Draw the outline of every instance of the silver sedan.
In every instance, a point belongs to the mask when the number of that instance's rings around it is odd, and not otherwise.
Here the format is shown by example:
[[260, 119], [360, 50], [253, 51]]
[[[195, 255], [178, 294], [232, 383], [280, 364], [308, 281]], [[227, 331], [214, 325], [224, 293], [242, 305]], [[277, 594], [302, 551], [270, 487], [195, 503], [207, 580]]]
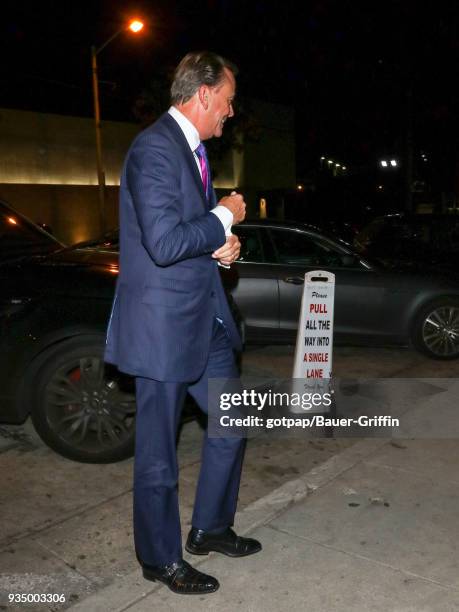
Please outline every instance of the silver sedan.
[[364, 259], [356, 253], [345, 243], [329, 237], [310, 226], [265, 220], [234, 225], [233, 230], [240, 237], [242, 245], [240, 259], [230, 270], [222, 270], [224, 283], [230, 290], [245, 320], [247, 343], [279, 343], [286, 344], [295, 342], [305, 272], [320, 269], [333, 272], [336, 280], [334, 329], [336, 342], [359, 344], [411, 344], [434, 359], [453, 359], [459, 357], [459, 282], [453, 277], [447, 278], [433, 272], [419, 274], [384, 268], [380, 265]]

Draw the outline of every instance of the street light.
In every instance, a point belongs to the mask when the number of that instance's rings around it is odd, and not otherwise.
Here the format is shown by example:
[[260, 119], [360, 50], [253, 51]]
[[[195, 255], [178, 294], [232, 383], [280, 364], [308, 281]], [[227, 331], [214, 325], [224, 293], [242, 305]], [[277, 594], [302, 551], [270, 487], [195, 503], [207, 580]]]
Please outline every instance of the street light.
[[398, 166], [398, 161], [394, 159], [392, 159], [388, 162], [387, 160], [381, 160], [380, 163], [381, 167], [386, 168], [390, 167], [389, 166], [389, 165], [394, 168]]
[[99, 47], [91, 46], [91, 57], [92, 77], [95, 125], [97, 171], [99, 195], [99, 214], [101, 233], [105, 230], [105, 175], [103, 168], [102, 157], [102, 148], [101, 127], [98, 82], [97, 61], [97, 55], [109, 44], [123, 32], [128, 30], [134, 33], [138, 33], [143, 29], [144, 25], [139, 19], [133, 19], [126, 25], [125, 25], [117, 31]]
[[136, 19], [134, 19], [129, 23], [128, 27], [132, 32], [137, 33], [141, 30], [142, 30], [144, 26], [143, 22], [140, 21]]

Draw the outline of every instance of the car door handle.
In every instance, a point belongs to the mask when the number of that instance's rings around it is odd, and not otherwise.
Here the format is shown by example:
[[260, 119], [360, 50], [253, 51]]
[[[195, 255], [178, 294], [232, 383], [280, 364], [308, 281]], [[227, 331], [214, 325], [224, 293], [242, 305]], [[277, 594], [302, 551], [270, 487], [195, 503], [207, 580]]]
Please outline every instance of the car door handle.
[[304, 283], [304, 278], [296, 276], [294, 277], [287, 277], [283, 279], [285, 281], [284, 282], [297, 285], [300, 285]]

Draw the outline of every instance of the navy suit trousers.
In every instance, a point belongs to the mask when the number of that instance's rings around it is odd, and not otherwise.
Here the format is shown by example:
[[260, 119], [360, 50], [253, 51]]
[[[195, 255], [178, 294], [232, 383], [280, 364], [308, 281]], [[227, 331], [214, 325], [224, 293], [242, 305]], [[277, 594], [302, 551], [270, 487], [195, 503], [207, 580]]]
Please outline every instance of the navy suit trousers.
[[[176, 452], [176, 440], [181, 413], [187, 392], [191, 394], [203, 412], [208, 412], [208, 378], [239, 378], [230, 341], [224, 325], [215, 320], [208, 363], [200, 379], [193, 383], [162, 382], [142, 377], [136, 378], [137, 413], [136, 418], [136, 443], [134, 473], [134, 535], [137, 554], [140, 560], [150, 565], [167, 565], [182, 558], [181, 531], [178, 498], [178, 466]], [[197, 488], [192, 523], [194, 527], [207, 531], [224, 530], [234, 522], [245, 444], [245, 440], [238, 438], [209, 438], [206, 430], [203, 442], [200, 473]]]

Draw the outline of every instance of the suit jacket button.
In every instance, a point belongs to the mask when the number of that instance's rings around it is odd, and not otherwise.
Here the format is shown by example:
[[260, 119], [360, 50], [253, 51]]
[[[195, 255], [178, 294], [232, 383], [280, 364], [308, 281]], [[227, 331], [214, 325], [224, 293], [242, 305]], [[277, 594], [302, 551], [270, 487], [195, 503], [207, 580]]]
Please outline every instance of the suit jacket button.
[[210, 295], [213, 299], [216, 295], [215, 291], [212, 291]]

